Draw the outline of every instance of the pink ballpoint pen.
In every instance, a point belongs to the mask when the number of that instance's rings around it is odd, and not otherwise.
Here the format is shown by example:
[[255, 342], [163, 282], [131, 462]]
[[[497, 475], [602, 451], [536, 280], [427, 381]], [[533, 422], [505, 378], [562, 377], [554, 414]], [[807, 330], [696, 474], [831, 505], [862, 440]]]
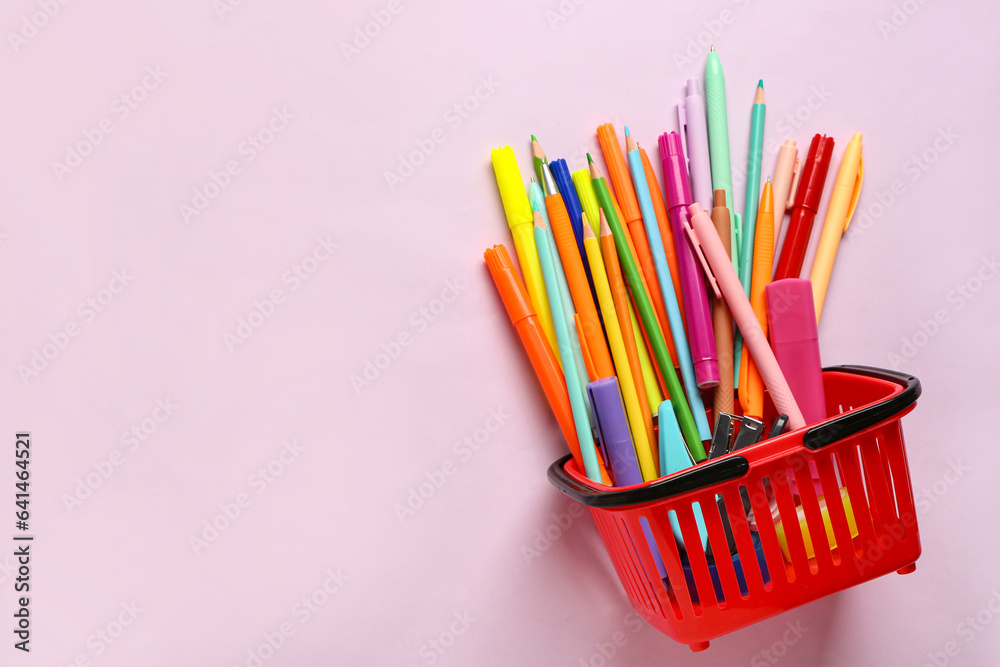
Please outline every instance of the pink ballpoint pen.
[[714, 276], [714, 280], [725, 299], [759, 370], [773, 402], [779, 413], [788, 415], [790, 430], [806, 427], [806, 423], [763, 331], [713, 224], [707, 213], [696, 203], [690, 206], [690, 225], [685, 228], [691, 241], [698, 250], [704, 266], [709, 265]]
[[667, 193], [667, 199], [670, 204], [669, 215], [676, 248], [692, 360], [698, 387], [702, 389], [714, 388], [719, 382], [718, 360], [710, 309], [705, 283], [700, 272], [692, 246], [682, 241], [685, 237], [684, 227], [688, 217], [688, 207], [691, 203], [691, 194], [680, 135], [675, 131], [659, 136], [659, 146]]

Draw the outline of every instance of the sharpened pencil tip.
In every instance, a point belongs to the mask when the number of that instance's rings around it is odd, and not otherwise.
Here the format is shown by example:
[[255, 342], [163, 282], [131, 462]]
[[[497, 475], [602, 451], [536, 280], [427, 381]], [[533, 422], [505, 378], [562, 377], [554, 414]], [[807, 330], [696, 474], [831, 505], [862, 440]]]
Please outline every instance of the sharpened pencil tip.
[[759, 88], [763, 88], [763, 83], [762, 79], [760, 79], [758, 85]]
[[587, 156], [588, 165], [594, 162], [589, 152], [585, 155]]
[[631, 134], [628, 126], [626, 124], [624, 127], [624, 132], [626, 137], [630, 136], [630, 134]]
[[531, 134], [531, 141], [537, 141], [537, 139], [535, 135], [533, 134]]

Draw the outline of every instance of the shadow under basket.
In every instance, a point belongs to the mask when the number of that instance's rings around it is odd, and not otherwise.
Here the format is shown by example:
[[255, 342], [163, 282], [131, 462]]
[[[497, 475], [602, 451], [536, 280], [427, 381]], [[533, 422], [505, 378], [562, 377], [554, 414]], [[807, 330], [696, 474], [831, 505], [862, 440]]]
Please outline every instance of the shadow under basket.
[[[819, 598], [894, 571], [905, 574], [913, 571], [921, 550], [900, 419], [914, 408], [921, 391], [917, 378], [886, 370], [853, 365], [823, 369], [829, 419], [782, 435], [653, 482], [611, 489], [586, 479], [568, 455], [549, 466], [548, 478], [558, 489], [589, 509], [633, 608], [660, 631], [696, 651], [704, 650], [712, 639]], [[769, 400], [765, 421], [775, 417]]]

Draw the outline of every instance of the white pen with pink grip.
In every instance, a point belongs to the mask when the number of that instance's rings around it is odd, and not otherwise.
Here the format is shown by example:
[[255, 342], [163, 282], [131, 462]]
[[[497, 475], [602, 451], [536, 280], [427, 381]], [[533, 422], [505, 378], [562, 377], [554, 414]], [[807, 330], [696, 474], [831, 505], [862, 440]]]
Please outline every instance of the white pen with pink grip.
[[779, 413], [789, 415], [788, 427], [792, 430], [807, 426], [804, 419], [742, 286], [708, 213], [696, 203], [689, 206], [691, 226], [686, 229], [716, 294], [721, 291], [739, 328], [774, 403]]

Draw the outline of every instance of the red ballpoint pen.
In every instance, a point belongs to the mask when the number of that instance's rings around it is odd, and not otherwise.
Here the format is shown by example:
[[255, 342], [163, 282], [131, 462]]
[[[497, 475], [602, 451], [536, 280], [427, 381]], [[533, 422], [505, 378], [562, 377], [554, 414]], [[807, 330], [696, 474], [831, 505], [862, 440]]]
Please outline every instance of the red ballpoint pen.
[[834, 146], [834, 139], [817, 133], [812, 139], [806, 160], [803, 166], [792, 209], [791, 217], [784, 242], [774, 276], [774, 280], [799, 277], [814, 221], [820, 202]]

